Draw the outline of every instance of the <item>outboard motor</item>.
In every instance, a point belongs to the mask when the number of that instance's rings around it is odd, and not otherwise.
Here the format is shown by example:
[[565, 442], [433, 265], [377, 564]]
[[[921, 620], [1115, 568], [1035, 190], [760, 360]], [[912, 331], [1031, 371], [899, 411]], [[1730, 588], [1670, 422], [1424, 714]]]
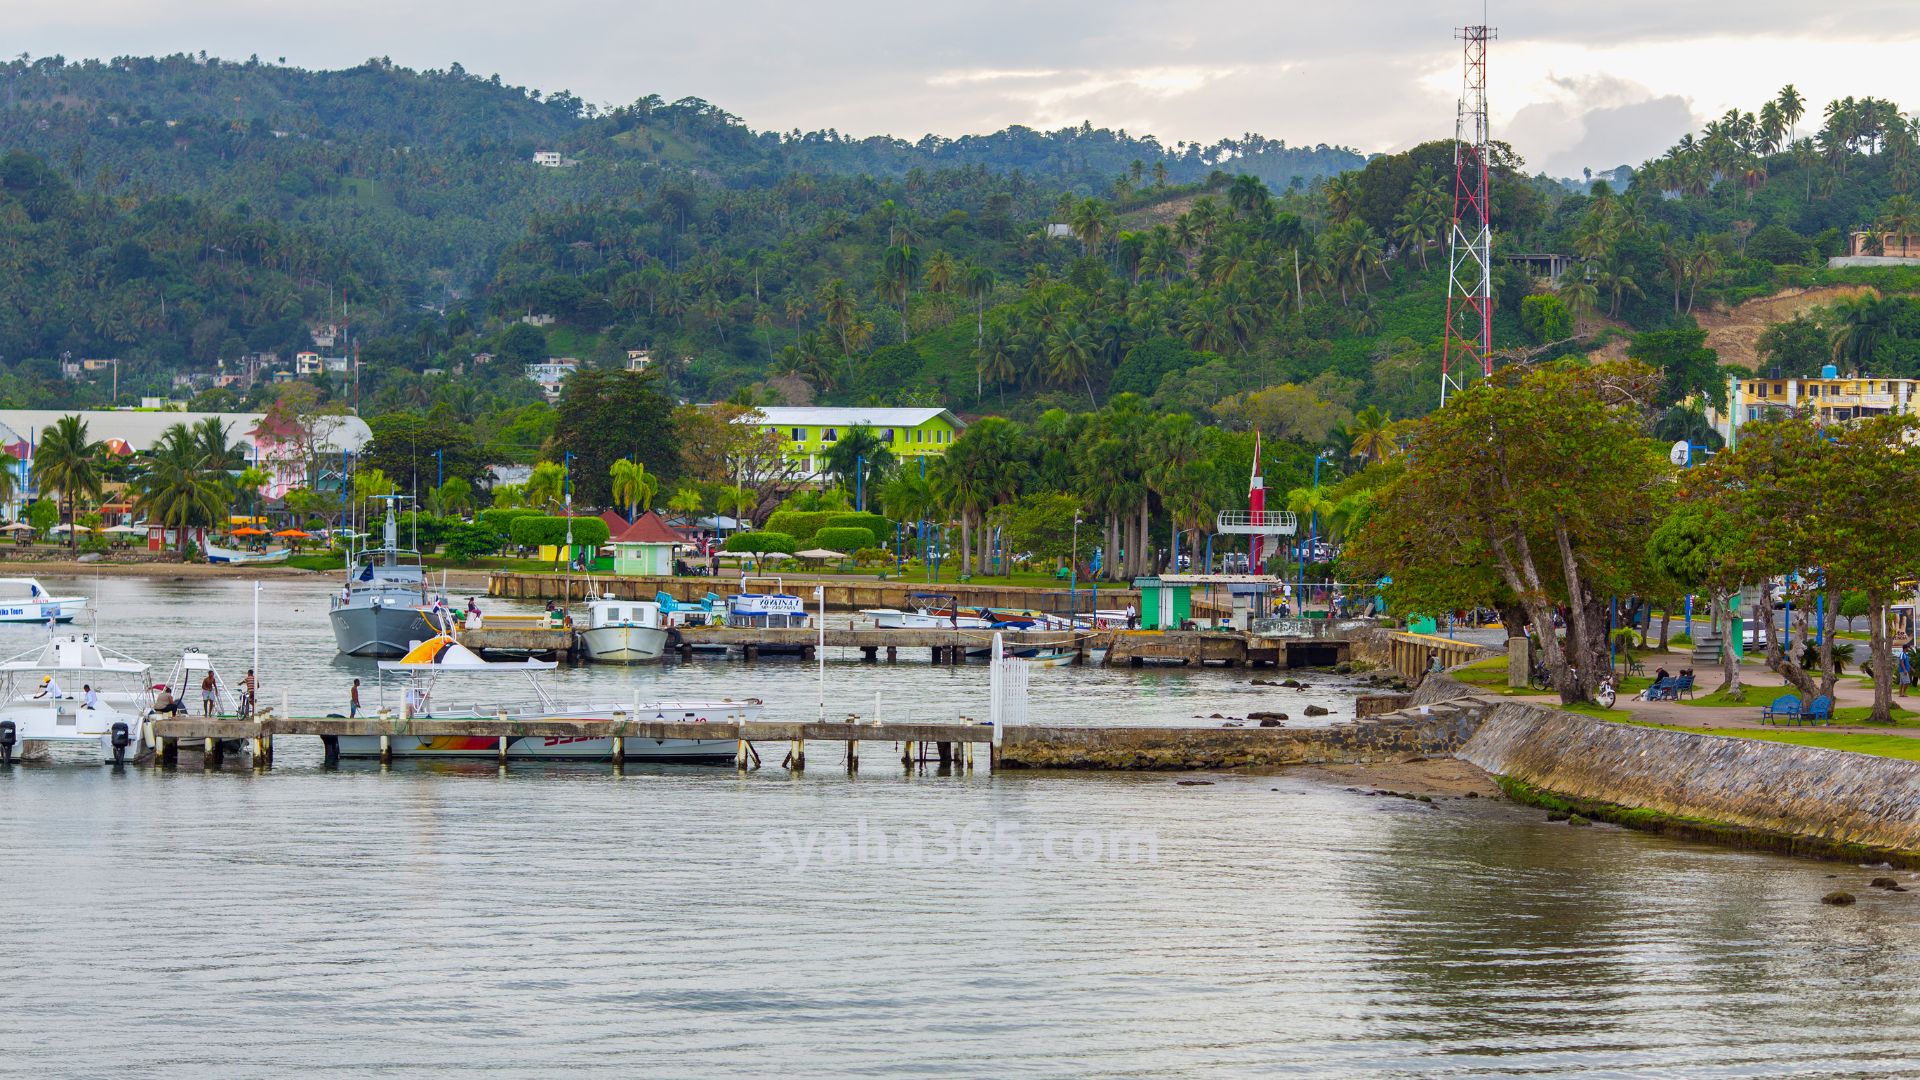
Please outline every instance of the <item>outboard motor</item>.
[[117, 722], [112, 725], [110, 739], [113, 751], [113, 763], [117, 766], [124, 765], [126, 750], [131, 742], [131, 735], [129, 725], [124, 722]]
[[17, 739], [17, 729], [15, 721], [0, 721], [0, 766], [11, 766], [13, 754]]

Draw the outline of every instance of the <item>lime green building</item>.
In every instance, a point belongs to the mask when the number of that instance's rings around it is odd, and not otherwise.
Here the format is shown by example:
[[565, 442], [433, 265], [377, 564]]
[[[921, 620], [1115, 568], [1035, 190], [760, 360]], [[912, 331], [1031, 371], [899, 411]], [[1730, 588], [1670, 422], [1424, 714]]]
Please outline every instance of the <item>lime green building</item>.
[[835, 407], [764, 407], [736, 422], [756, 424], [780, 437], [805, 478], [818, 479], [825, 470], [825, 454], [854, 428], [870, 428], [905, 466], [943, 454], [967, 425], [945, 408]]

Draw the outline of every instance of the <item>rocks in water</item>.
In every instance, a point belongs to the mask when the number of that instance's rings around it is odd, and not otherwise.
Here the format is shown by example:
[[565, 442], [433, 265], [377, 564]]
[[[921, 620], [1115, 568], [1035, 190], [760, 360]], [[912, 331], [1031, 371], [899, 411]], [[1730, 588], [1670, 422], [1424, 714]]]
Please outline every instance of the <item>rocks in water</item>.
[[1177, 786], [1213, 786], [1215, 782], [1203, 780], [1181, 780], [1176, 782]]
[[1353, 669], [1352, 663], [1348, 661], [1342, 661], [1334, 666], [1335, 673], [1342, 675], [1347, 675], [1352, 673]]
[[1462, 798], [1472, 799], [1476, 799], [1480, 797], [1479, 793], [1476, 791], [1468, 790]]
[[1418, 802], [1431, 804], [1433, 800], [1431, 796], [1423, 794], [1416, 796]]
[[1304, 714], [1310, 716], [1322, 716], [1329, 715], [1329, 710], [1321, 706], [1309, 704], [1303, 710]]
[[1843, 890], [1835, 890], [1823, 896], [1820, 902], [1825, 905], [1836, 906], [1844, 906], [1853, 905], [1856, 901], [1854, 895]]
[[1870, 887], [1885, 889], [1892, 889], [1897, 888], [1901, 885], [1897, 880], [1889, 877], [1882, 876], [1873, 878], [1869, 883]]
[[1209, 719], [1224, 719], [1223, 714], [1215, 713], [1210, 715]]
[[1590, 826], [1594, 823], [1589, 819], [1577, 814], [1573, 814], [1569, 816], [1569, 825], [1577, 827], [1582, 826]]
[[1546, 820], [1551, 823], [1563, 822], [1568, 821], [1571, 815], [1565, 812], [1557, 811], [1550, 811], [1547, 815]]
[[1251, 681], [1251, 685], [1260, 686], [1277, 686], [1281, 684], [1272, 680], [1260, 679], [1256, 678]]
[[1276, 728], [1282, 726], [1282, 720], [1278, 718], [1269, 716], [1260, 718], [1258, 722], [1258, 726], [1264, 728]]
[[1245, 727], [1243, 723], [1235, 721], [1229, 721], [1222, 724], [1222, 728], [1238, 728]]
[[1288, 678], [1281, 681], [1277, 684], [1283, 687], [1294, 689], [1298, 689], [1302, 688], [1302, 684], [1297, 679]]
[[1283, 721], [1289, 719], [1289, 714], [1279, 711], [1251, 711], [1246, 718], [1250, 720], [1265, 720], [1270, 719]]

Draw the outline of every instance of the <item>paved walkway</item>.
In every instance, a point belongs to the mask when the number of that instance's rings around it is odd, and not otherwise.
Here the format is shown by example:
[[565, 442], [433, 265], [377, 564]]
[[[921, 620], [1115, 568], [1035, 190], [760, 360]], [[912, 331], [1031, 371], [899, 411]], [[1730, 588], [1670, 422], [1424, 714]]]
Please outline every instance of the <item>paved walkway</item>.
[[[1749, 704], [1727, 707], [1699, 706], [1670, 701], [1643, 701], [1625, 694], [1616, 701], [1616, 708], [1627, 710], [1638, 719], [1668, 725], [1707, 728], [1772, 728], [1759, 720], [1762, 707], [1788, 690], [1783, 679], [1761, 665], [1745, 664], [1740, 672]], [[1834, 686], [1835, 708], [1872, 706], [1874, 689], [1847, 674]], [[1889, 727], [1882, 725], [1822, 725], [1821, 730], [1871, 733], [1920, 738], [1920, 727]], [[1653, 654], [1639, 658], [1648, 672], [1663, 666], [1672, 672], [1692, 663], [1689, 653]], [[1718, 667], [1696, 671], [1696, 694], [1703, 697], [1712, 693], [1723, 681]], [[1896, 698], [1895, 706], [1920, 711], [1920, 697]]]

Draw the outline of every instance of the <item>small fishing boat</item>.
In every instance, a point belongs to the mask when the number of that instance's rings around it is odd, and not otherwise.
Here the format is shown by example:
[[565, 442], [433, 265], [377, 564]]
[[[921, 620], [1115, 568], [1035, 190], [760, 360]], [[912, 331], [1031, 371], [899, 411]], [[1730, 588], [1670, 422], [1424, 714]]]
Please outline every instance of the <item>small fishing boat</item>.
[[620, 600], [606, 594], [601, 599], [588, 601], [587, 626], [579, 632], [580, 644], [589, 662], [608, 663], [631, 663], [657, 660], [663, 655], [670, 636], [662, 623], [661, 607], [657, 602]]
[[412, 643], [434, 637], [441, 630], [428, 611], [427, 587], [418, 551], [399, 548], [395, 504], [399, 496], [382, 496], [387, 502], [383, 546], [347, 554], [346, 578], [341, 592], [332, 598], [329, 616], [339, 653], [367, 657], [399, 657], [405, 655]]
[[[783, 580], [777, 577], [743, 577], [740, 591], [727, 600], [727, 622], [729, 626], [767, 628], [803, 628], [811, 626], [811, 618], [801, 597], [784, 591]], [[772, 588], [764, 591], [749, 589], [749, 582], [772, 582]]]
[[889, 608], [863, 609], [860, 613], [872, 618], [878, 629], [986, 629], [994, 625], [991, 621], [976, 614], [967, 614], [955, 609], [955, 598], [949, 594], [929, 593], [913, 593], [909, 598], [914, 604], [909, 609]]
[[1033, 650], [1016, 652], [1015, 656], [1024, 661], [1031, 667], [1060, 667], [1072, 665], [1078, 661], [1078, 653], [1070, 650]]
[[[53, 744], [76, 744], [95, 748], [103, 761], [121, 765], [136, 748], [150, 704], [147, 682], [148, 664], [105, 649], [89, 633], [54, 636], [43, 646], [0, 663], [0, 765], [10, 764], [14, 757], [44, 757]], [[90, 706], [84, 691], [91, 686], [95, 700]]]
[[696, 627], [712, 625], [721, 617], [725, 610], [725, 605], [720, 597], [710, 591], [700, 602], [680, 602], [665, 592], [658, 591], [654, 602], [659, 606], [662, 624], [670, 629], [686, 626]]
[[35, 578], [29, 577], [0, 578], [0, 622], [44, 623], [50, 618], [57, 622], [68, 622], [88, 607], [89, 598], [77, 596], [52, 596]]
[[[563, 719], [628, 720], [636, 722], [731, 722], [758, 720], [763, 706], [759, 699], [643, 703], [639, 701], [566, 703], [555, 700], [536, 676], [557, 666], [554, 662], [529, 659], [511, 662], [487, 662], [446, 634], [418, 644], [399, 660], [380, 661], [382, 698], [390, 675], [404, 684], [406, 718], [491, 719], [526, 722]], [[626, 739], [625, 760], [701, 764], [725, 764], [733, 762], [737, 746], [735, 739]], [[393, 735], [388, 740], [392, 756], [428, 759], [493, 758], [500, 752], [497, 736], [433, 736]], [[519, 735], [508, 737], [507, 756], [511, 759], [610, 760], [612, 738]], [[497, 677], [516, 674], [523, 675], [533, 698], [513, 701], [489, 697], [457, 704], [433, 701], [436, 695], [452, 696], [440, 685], [449, 676]], [[342, 758], [379, 757], [381, 750], [378, 735], [339, 735], [338, 750]]]
[[220, 565], [261, 565], [285, 563], [291, 554], [290, 549], [284, 548], [269, 550], [255, 551], [248, 549], [223, 547], [208, 543], [205, 547], [205, 555], [209, 564]]

